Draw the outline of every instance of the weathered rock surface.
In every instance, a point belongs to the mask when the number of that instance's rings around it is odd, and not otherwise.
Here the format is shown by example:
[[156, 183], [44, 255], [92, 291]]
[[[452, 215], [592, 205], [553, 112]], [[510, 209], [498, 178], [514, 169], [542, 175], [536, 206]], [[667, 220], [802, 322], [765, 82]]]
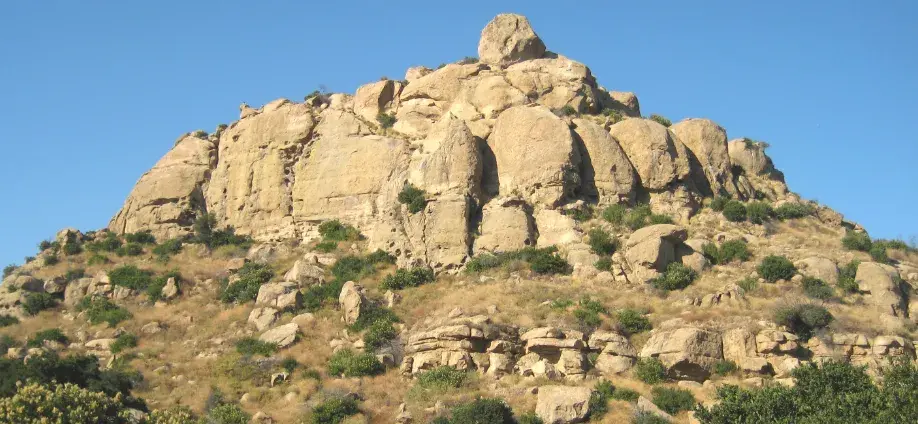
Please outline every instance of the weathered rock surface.
[[516, 250], [528, 246], [534, 246], [536, 242], [534, 220], [531, 216], [526, 203], [517, 197], [491, 200], [483, 209], [480, 234], [476, 239], [474, 244], [476, 252], [487, 251], [494, 252]]
[[632, 233], [624, 245], [626, 258], [637, 280], [642, 281], [655, 277], [657, 273], [665, 271], [667, 265], [677, 260], [677, 249], [687, 237], [687, 233], [684, 228], [669, 224], [658, 224], [642, 228]]
[[262, 341], [275, 344], [280, 348], [284, 348], [293, 344], [296, 340], [299, 330], [297, 323], [290, 323], [275, 328], [262, 334], [259, 338]]
[[738, 196], [738, 191], [733, 181], [732, 165], [728, 151], [726, 130], [708, 119], [689, 119], [670, 126], [670, 130], [678, 141], [683, 143], [688, 149], [691, 154], [690, 164], [692, 164], [693, 178], [697, 187], [707, 196], [721, 195]]
[[343, 286], [338, 299], [340, 307], [344, 313], [344, 322], [349, 325], [355, 323], [359, 317], [364, 307], [366, 307], [367, 301], [363, 293], [363, 288], [352, 281], [348, 281]]
[[836, 285], [838, 281], [839, 271], [837, 265], [833, 260], [823, 257], [814, 256], [801, 260], [795, 264], [802, 273], [808, 276], [820, 279], [831, 285]]
[[259, 289], [256, 300], [256, 304], [267, 306], [281, 310], [294, 310], [299, 308], [302, 302], [302, 294], [299, 290], [299, 284], [292, 282], [281, 282], [279, 283], [267, 283], [262, 285]]
[[284, 276], [284, 280], [297, 283], [301, 286], [320, 285], [325, 282], [323, 269], [313, 263], [311, 264], [304, 259], [302, 260], [297, 260], [288, 272]]
[[581, 184], [580, 191], [585, 195], [598, 197], [602, 200], [616, 202], [620, 200], [627, 201], [631, 200], [636, 184], [636, 175], [629, 159], [618, 143], [607, 131], [597, 124], [591, 121], [583, 119], [574, 119], [574, 131], [581, 144], [580, 150], [581, 162], [580, 166]]
[[654, 121], [647, 119], [627, 119], [611, 126], [610, 133], [626, 153], [639, 176], [641, 185], [649, 190], [663, 190], [675, 181], [685, 179], [689, 174], [689, 163], [686, 156], [684, 145], [679, 141], [674, 139], [666, 127]]
[[589, 402], [591, 395], [591, 390], [586, 387], [548, 386], [539, 387], [536, 409], [536, 414], [547, 424], [562, 424], [583, 422], [589, 413]]
[[673, 330], [654, 331], [640, 352], [640, 357], [653, 357], [658, 359], [666, 366], [668, 374], [674, 378], [704, 381], [713, 371], [715, 364], [723, 358], [722, 338], [718, 333], [694, 327], [686, 327]]
[[270, 307], [266, 307], [262, 308], [254, 308], [248, 317], [248, 323], [253, 324], [258, 331], [262, 331], [274, 324], [280, 315], [278, 310]]
[[482, 62], [494, 65], [505, 65], [523, 60], [539, 58], [544, 54], [546, 49], [544, 44], [534, 31], [529, 22], [524, 16], [512, 14], [502, 14], [495, 17], [482, 31], [478, 49], [479, 58]]
[[861, 290], [865, 292], [865, 298], [869, 304], [876, 308], [880, 312], [897, 317], [904, 317], [907, 309], [900, 287], [898, 271], [891, 266], [874, 262], [865, 262], [859, 264], [855, 278]]

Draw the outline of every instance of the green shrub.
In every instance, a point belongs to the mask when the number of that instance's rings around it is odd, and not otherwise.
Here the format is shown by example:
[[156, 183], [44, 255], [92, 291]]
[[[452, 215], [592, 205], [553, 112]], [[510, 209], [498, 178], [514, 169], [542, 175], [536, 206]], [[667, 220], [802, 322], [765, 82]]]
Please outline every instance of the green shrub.
[[856, 273], [860, 262], [856, 260], [852, 260], [847, 264], [840, 268], [839, 272], [838, 283], [837, 282], [838, 287], [847, 293], [859, 293], [859, 285], [856, 280]]
[[86, 244], [86, 249], [94, 253], [103, 251], [106, 252], [115, 252], [123, 244], [116, 234], [108, 232], [102, 240], [92, 242]]
[[372, 353], [356, 353], [348, 349], [344, 349], [333, 354], [328, 363], [328, 373], [335, 376], [354, 377], [378, 375], [384, 373], [384, 367]]
[[382, 290], [399, 290], [411, 287], [417, 287], [425, 283], [434, 281], [434, 273], [431, 269], [424, 267], [416, 267], [409, 269], [398, 269], [395, 273], [385, 277], [381, 285]]
[[75, 354], [62, 358], [53, 352], [46, 352], [40, 355], [34, 355], [27, 361], [2, 357], [0, 359], [0, 398], [12, 396], [16, 393], [19, 382], [29, 381], [40, 384], [72, 384], [111, 396], [119, 395], [124, 399], [126, 404], [139, 406], [143, 404], [130, 396], [130, 391], [140, 380], [139, 373], [117, 369], [100, 369], [98, 357], [91, 355]]
[[76, 255], [82, 253], [83, 249], [80, 243], [75, 241], [70, 241], [62, 246], [61, 250], [65, 255], [70, 256]]
[[243, 303], [256, 299], [260, 288], [263, 284], [268, 282], [274, 276], [274, 272], [268, 265], [251, 262], [247, 262], [236, 274], [237, 279], [225, 287], [220, 295], [220, 299], [225, 303]]
[[655, 214], [651, 214], [648, 219], [648, 225], [669, 224], [675, 224], [672, 218], [666, 215]]
[[0, 352], [6, 352], [10, 349], [18, 345], [15, 339], [8, 335], [4, 334], [0, 336]]
[[832, 298], [834, 295], [834, 290], [826, 283], [820, 279], [812, 277], [804, 277], [802, 284], [803, 289], [805, 294], [809, 297], [822, 300], [826, 300]]
[[250, 337], [246, 337], [237, 341], [235, 345], [236, 351], [241, 354], [247, 356], [252, 356], [259, 355], [269, 357], [275, 353], [278, 349], [277, 344], [262, 341], [258, 339]]
[[807, 340], [818, 330], [827, 326], [832, 322], [834, 318], [828, 310], [821, 306], [810, 304], [800, 304], [796, 305], [783, 306], [776, 309], [774, 313], [774, 320], [777, 324], [785, 326], [792, 332], [797, 335], [802, 339]]
[[735, 362], [727, 360], [720, 360], [715, 364], [714, 369], [714, 374], [723, 376], [737, 372], [738, 368]]
[[597, 421], [609, 411], [608, 405], [608, 401], [613, 397], [615, 389], [611, 382], [603, 380], [597, 383], [592, 390], [588, 405], [589, 417], [590, 421]]
[[560, 115], [565, 116], [575, 116], [578, 114], [577, 109], [570, 105], [564, 105], [559, 111]]
[[722, 212], [727, 204], [731, 198], [723, 196], [718, 196], [711, 200], [709, 205], [711, 209], [717, 212]]
[[336, 303], [341, 290], [344, 284], [348, 280], [335, 279], [330, 282], [320, 285], [311, 285], [303, 295], [303, 303], [305, 311], [314, 312], [319, 310], [327, 303]]
[[501, 400], [494, 398], [480, 398], [473, 401], [459, 405], [453, 408], [449, 424], [515, 424], [511, 408]]
[[349, 255], [341, 258], [335, 262], [331, 269], [332, 275], [337, 279], [343, 282], [350, 281], [357, 281], [376, 272], [376, 265], [382, 263], [391, 263], [390, 256], [382, 257], [378, 255], [362, 257], [353, 255]]
[[18, 318], [17, 317], [5, 314], [0, 314], [0, 328], [6, 327], [17, 324], [20, 322]]
[[650, 412], [640, 411], [636, 412], [631, 421], [631, 424], [669, 424], [670, 421], [662, 417]]
[[588, 296], [584, 296], [579, 302], [577, 307], [573, 312], [574, 317], [576, 318], [581, 326], [587, 329], [592, 329], [598, 327], [602, 322], [600, 314], [606, 314], [607, 310], [600, 302], [593, 300]]
[[44, 292], [30, 292], [25, 297], [22, 307], [23, 311], [27, 314], [33, 316], [46, 309], [54, 308], [58, 304], [58, 300], [51, 294]]
[[889, 259], [887, 253], [887, 249], [885, 245], [875, 243], [869, 250], [868, 252], [873, 261], [880, 263], [888, 263]]
[[632, 309], [622, 309], [616, 312], [617, 320], [620, 328], [626, 336], [651, 330], [652, 326], [647, 317], [639, 311]]
[[589, 243], [592, 252], [598, 255], [611, 255], [617, 250], [619, 243], [617, 239], [601, 228], [594, 228], [589, 231]]
[[659, 123], [664, 126], [669, 128], [672, 124], [670, 120], [660, 115], [656, 114], [651, 114], [649, 118], [649, 119]]
[[381, 128], [386, 129], [390, 128], [398, 121], [394, 114], [387, 114], [383, 112], [379, 112], [376, 118]]
[[680, 263], [674, 262], [668, 265], [666, 271], [659, 277], [652, 279], [650, 282], [654, 288], [667, 291], [683, 289], [688, 286], [693, 282], [697, 275], [694, 270]]
[[499, 267], [505, 264], [507, 262], [499, 255], [488, 254], [486, 253], [475, 256], [466, 263], [466, 272], [471, 273], [476, 273]]
[[790, 280], [797, 272], [797, 270], [793, 263], [784, 256], [770, 255], [764, 258], [757, 268], [758, 274], [767, 281], [773, 283], [779, 280]]
[[69, 269], [64, 275], [65, 282], [71, 282], [84, 277], [85, 275], [85, 269], [81, 268]]
[[431, 390], [444, 390], [452, 388], [460, 388], [469, 378], [469, 373], [463, 370], [459, 370], [453, 367], [447, 366], [442, 366], [420, 373], [416, 378], [416, 385], [421, 388]]
[[132, 233], [125, 233], [124, 236], [125, 241], [129, 243], [148, 244], [156, 244], [156, 238], [152, 234], [151, 230], [143, 230], [138, 232]]
[[366, 348], [372, 351], [381, 347], [387, 342], [396, 338], [398, 333], [391, 321], [377, 321], [370, 325], [367, 329], [363, 337], [363, 340]]
[[207, 245], [211, 248], [214, 248], [224, 246], [235, 246], [241, 249], [248, 249], [253, 243], [253, 239], [247, 235], [236, 235], [234, 227], [226, 227], [225, 229], [213, 231], [210, 239]]
[[138, 243], [128, 243], [115, 250], [116, 255], [121, 256], [138, 256], [143, 254], [143, 246]]
[[12, 273], [19, 267], [14, 264], [9, 264], [3, 268], [3, 272], [2, 274], [4, 279], [12, 274]]
[[641, 395], [637, 392], [633, 390], [629, 389], [620, 388], [616, 388], [612, 395], [612, 399], [629, 402], [636, 402]]
[[344, 421], [348, 417], [360, 413], [356, 400], [349, 397], [336, 397], [326, 400], [312, 408], [311, 424], [338, 424]]
[[147, 288], [146, 293], [150, 301], [156, 302], [162, 298], [162, 291], [170, 278], [174, 278], [178, 287], [181, 281], [181, 275], [176, 271], [172, 271], [170, 272], [155, 278]]
[[327, 241], [351, 241], [358, 240], [360, 236], [359, 231], [351, 225], [345, 224], [337, 220], [329, 220], [331, 221], [326, 221], [319, 225], [318, 230], [323, 239]]
[[69, 343], [69, 340], [59, 328], [52, 328], [50, 329], [42, 330], [35, 333], [27, 340], [27, 346], [31, 348], [38, 348], [43, 346], [45, 341], [50, 341], [60, 343], [65, 345]]
[[137, 346], [138, 342], [138, 337], [131, 333], [123, 333], [117, 337], [115, 341], [110, 346], [110, 350], [112, 354], [117, 354], [127, 349], [133, 348]]
[[543, 249], [539, 249], [539, 253], [532, 257], [529, 261], [531, 270], [538, 274], [569, 274], [571, 271], [571, 266], [567, 261], [554, 252], [548, 253]]
[[544, 424], [544, 421], [537, 415], [533, 412], [529, 412], [521, 415], [517, 418], [516, 423], [519, 424]]
[[505, 252], [501, 252], [496, 254], [485, 254], [474, 257], [466, 263], [466, 271], [470, 273], [480, 272], [489, 269], [499, 267], [514, 261], [521, 261], [529, 263], [530, 269], [534, 272], [542, 274], [569, 274], [571, 270], [570, 264], [565, 260], [557, 255], [557, 248], [553, 246], [542, 248], [527, 247], [519, 250]]
[[652, 212], [649, 205], [638, 205], [626, 213], [623, 219], [623, 224], [632, 230], [637, 230], [647, 225]]
[[664, 381], [666, 377], [666, 368], [658, 358], [641, 358], [636, 362], [634, 369], [634, 374], [636, 378], [645, 383], [653, 385]]
[[326, 240], [318, 243], [314, 246], [314, 250], [324, 253], [329, 253], [334, 251], [338, 248], [338, 243], [334, 241], [330, 240]]
[[612, 267], [612, 262], [611, 258], [607, 257], [602, 257], [594, 263], [594, 267], [601, 271], [611, 271]]
[[156, 246], [152, 249], [152, 253], [162, 258], [167, 258], [180, 252], [183, 246], [183, 241], [179, 238], [173, 238], [166, 241]]
[[49, 240], [42, 240], [38, 245], [38, 251], [41, 252], [52, 248], [55, 245]]
[[815, 208], [809, 204], [793, 202], [785, 203], [775, 209], [774, 214], [777, 218], [783, 220], [803, 218], [804, 217], [809, 216], [815, 213]]
[[729, 200], [724, 206], [722, 213], [725, 218], [729, 221], [734, 222], [742, 222], [746, 220], [747, 215], [746, 206], [742, 203], [738, 201], [734, 200]]
[[108, 263], [109, 259], [105, 256], [97, 253], [93, 253], [87, 260], [87, 265], [91, 266], [98, 265], [102, 265]]
[[593, 209], [588, 205], [583, 205], [582, 207], [569, 209], [564, 211], [564, 215], [571, 217], [574, 221], [579, 222], [584, 222], [589, 220], [593, 218]]
[[195, 416], [192, 410], [186, 406], [177, 405], [167, 409], [155, 410], [150, 413], [145, 424], [204, 424], [204, 422]]
[[618, 110], [608, 108], [604, 108], [600, 113], [604, 116], [609, 118], [609, 124], [614, 124], [620, 122], [625, 118], [622, 112]]
[[0, 420], [9, 423], [72, 423], [119, 424], [128, 422], [125, 407], [118, 398], [112, 398], [103, 393], [81, 388], [76, 385], [67, 383], [62, 384], [41, 385], [34, 383], [17, 387], [15, 394], [10, 397], [0, 399]]
[[221, 404], [213, 408], [208, 412], [206, 421], [207, 423], [222, 424], [247, 424], [250, 422], [251, 416], [242, 409], [239, 405], [235, 404], [225, 403], [226, 404]]
[[746, 206], [747, 220], [754, 224], [761, 224], [770, 219], [774, 212], [771, 206], [765, 202], [757, 201], [753, 201]]
[[758, 280], [753, 277], [747, 277], [738, 282], [737, 285], [741, 288], [747, 293], [752, 292], [758, 288]]
[[861, 232], [848, 231], [842, 240], [842, 245], [847, 249], [868, 252], [872, 246], [872, 242], [868, 234]]
[[114, 269], [107, 274], [112, 285], [125, 287], [134, 290], [146, 290], [148, 286], [152, 283], [152, 271], [144, 270], [138, 268], [132, 265], [126, 265]]
[[280, 368], [284, 369], [287, 373], [291, 374], [301, 365], [295, 358], [287, 357], [282, 360], [280, 364], [279, 363]]
[[608, 222], [617, 225], [622, 225], [627, 209], [625, 205], [621, 204], [615, 204], [607, 207], [603, 210], [602, 214], [602, 218]]
[[663, 387], [657, 387], [652, 388], [653, 403], [666, 412], [670, 414], [676, 414], [679, 412], [693, 409], [697, 403], [693, 395], [690, 391], [682, 389]]
[[748, 249], [747, 243], [741, 239], [737, 239], [724, 242], [719, 247], [713, 243], [708, 243], [703, 246], [702, 251], [704, 255], [711, 263], [716, 265], [725, 264], [735, 261], [743, 262], [749, 259], [751, 255]]
[[36, 259], [34, 256], [27, 256], [24, 258], [24, 262], [27, 264], [30, 263]]
[[129, 319], [133, 316], [127, 310], [120, 307], [104, 297], [100, 296], [86, 296], [81, 300], [77, 306], [78, 311], [85, 311], [87, 317], [91, 324], [95, 325], [106, 321], [111, 328], [121, 322]]
[[792, 372], [796, 383], [791, 387], [773, 385], [755, 389], [742, 389], [736, 386], [726, 385], [717, 389], [718, 400], [711, 408], [697, 407], [696, 416], [704, 424], [765, 423], [902, 423], [918, 421], [918, 398], [914, 395], [918, 390], [918, 368], [907, 361], [898, 361], [883, 370], [882, 385], [876, 385], [863, 368], [846, 363], [828, 362], [821, 365], [811, 364], [802, 365]]
[[55, 265], [60, 262], [59, 261], [59, 257], [55, 254], [50, 254], [43, 257], [43, 264], [46, 266], [51, 266]]
[[426, 201], [425, 197], [426, 193], [422, 190], [410, 184], [406, 184], [398, 196], [398, 201], [403, 204], [407, 205], [408, 211], [413, 214], [423, 211], [426, 205]]

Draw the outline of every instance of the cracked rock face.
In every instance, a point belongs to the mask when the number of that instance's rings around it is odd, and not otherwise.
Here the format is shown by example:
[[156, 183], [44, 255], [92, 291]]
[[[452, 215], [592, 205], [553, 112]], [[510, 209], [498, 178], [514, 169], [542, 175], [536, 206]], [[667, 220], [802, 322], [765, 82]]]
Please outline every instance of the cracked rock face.
[[513, 14], [501, 14], [494, 18], [482, 31], [478, 49], [479, 57], [482, 62], [497, 65], [504, 65], [523, 60], [538, 58], [545, 54], [546, 48], [541, 39], [536, 35], [529, 22], [524, 16]]

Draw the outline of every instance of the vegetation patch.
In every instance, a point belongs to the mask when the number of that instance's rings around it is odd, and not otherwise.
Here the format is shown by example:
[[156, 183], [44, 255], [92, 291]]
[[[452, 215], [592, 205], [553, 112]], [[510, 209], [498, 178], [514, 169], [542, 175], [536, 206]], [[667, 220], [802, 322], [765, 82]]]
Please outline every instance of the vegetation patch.
[[619, 248], [619, 241], [601, 228], [595, 228], [589, 231], [589, 243], [592, 252], [598, 255], [611, 255]]
[[180, 252], [183, 246], [183, 241], [179, 238], [173, 238], [166, 241], [156, 246], [152, 249], [152, 253], [158, 257], [163, 262], [167, 261], [169, 257], [176, 254]]
[[259, 355], [269, 357], [275, 353], [278, 349], [277, 344], [262, 341], [256, 338], [247, 337], [237, 341], [235, 345], [236, 351], [241, 354], [247, 356], [252, 356]]
[[469, 380], [469, 373], [463, 370], [459, 370], [453, 367], [447, 366], [442, 366], [417, 374], [415, 386], [425, 390], [445, 391], [446, 390], [460, 387]]
[[153, 272], [140, 269], [133, 265], [126, 265], [114, 269], [107, 274], [112, 285], [125, 287], [134, 290], [142, 291], [147, 289], [152, 282], [152, 278]]
[[426, 193], [422, 190], [410, 184], [406, 184], [397, 197], [399, 203], [407, 205], [408, 211], [413, 214], [423, 211], [427, 202], [425, 197]]
[[393, 274], [386, 276], [380, 287], [385, 290], [400, 290], [411, 287], [417, 287], [425, 283], [434, 281], [434, 271], [425, 267], [416, 267], [409, 269], [399, 269]]
[[138, 256], [143, 254], [143, 246], [138, 243], [127, 243], [115, 250], [116, 255], [123, 257], [124, 256]]
[[828, 326], [834, 319], [831, 313], [824, 307], [812, 304], [799, 304], [795, 305], [778, 307], [774, 312], [774, 321], [779, 325], [785, 326], [792, 332], [804, 340], [808, 340], [819, 330]]
[[328, 373], [335, 376], [352, 377], [370, 376], [382, 374], [385, 369], [382, 363], [371, 353], [357, 353], [348, 349], [344, 349], [333, 354], [328, 363]]
[[451, 424], [515, 424], [511, 408], [501, 399], [493, 398], [479, 398], [472, 401], [458, 405], [452, 409], [450, 418], [442, 421]]
[[393, 127], [397, 120], [394, 114], [388, 114], [381, 111], [377, 116], [377, 121], [381, 128], [386, 129]]
[[319, 225], [318, 230], [324, 241], [332, 241], [336, 242], [341, 241], [355, 241], [360, 238], [360, 234], [357, 229], [350, 225], [342, 223], [337, 220], [329, 220], [331, 221], [326, 221]]
[[649, 119], [659, 123], [664, 126], [669, 128], [672, 124], [672, 122], [668, 119], [661, 115], [655, 114], [651, 114], [649, 118]]
[[110, 346], [110, 350], [112, 354], [118, 354], [125, 350], [136, 347], [138, 343], [138, 337], [131, 333], [125, 333], [118, 336], [115, 341]]
[[43, 346], [45, 341], [49, 341], [59, 343], [65, 345], [69, 343], [69, 340], [59, 328], [52, 328], [50, 329], [42, 330], [35, 333], [27, 341], [27, 346], [31, 348], [39, 348]]
[[680, 263], [674, 262], [668, 265], [666, 271], [659, 277], [652, 279], [649, 283], [656, 289], [667, 291], [683, 289], [691, 284], [697, 276], [696, 272], [690, 268]]
[[746, 217], [749, 222], [760, 225], [766, 222], [773, 216], [774, 212], [770, 205], [761, 201], [752, 201], [746, 207]]
[[757, 268], [758, 274], [768, 282], [773, 283], [779, 280], [789, 280], [797, 274], [797, 269], [790, 260], [783, 256], [769, 255], [763, 259]]
[[717, 375], [723, 376], [731, 374], [737, 371], [738, 367], [735, 362], [726, 360], [721, 360], [716, 363], [714, 367], [714, 373]]
[[845, 292], [851, 294], [860, 292], [859, 285], [856, 280], [856, 273], [860, 262], [856, 260], [852, 260], [840, 268], [837, 286]]
[[602, 257], [594, 263], [594, 267], [600, 271], [611, 271], [613, 263], [611, 258], [607, 257]]
[[162, 293], [165, 286], [170, 278], [174, 278], [177, 286], [179, 285], [182, 279], [178, 271], [172, 271], [170, 272], [155, 278], [146, 289], [146, 293], [149, 299], [154, 302], [159, 301], [163, 295]]
[[17, 317], [5, 314], [0, 314], [0, 328], [11, 326], [19, 323], [20, 322], [18, 318]]
[[798, 219], [813, 215], [816, 210], [812, 205], [806, 203], [794, 202], [788, 202], [774, 209], [774, 216], [781, 220]]
[[37, 315], [39, 312], [56, 307], [58, 303], [58, 299], [46, 292], [31, 292], [26, 295], [22, 307], [23, 311], [27, 314], [31, 316]]
[[693, 395], [690, 391], [683, 389], [671, 388], [658, 386], [652, 389], [653, 403], [666, 412], [673, 415], [683, 411], [691, 410], [696, 406], [697, 402]]
[[348, 417], [360, 413], [357, 401], [349, 397], [336, 397], [328, 399], [313, 407], [310, 423], [315, 424], [338, 424], [343, 422]]
[[132, 317], [131, 313], [125, 309], [118, 306], [105, 297], [99, 296], [86, 296], [81, 300], [77, 306], [77, 311], [86, 311], [86, 316], [91, 324], [96, 325], [105, 322], [111, 327], [115, 326], [119, 323]]
[[466, 265], [466, 271], [470, 273], [475, 273], [503, 266], [514, 261], [521, 261], [529, 263], [530, 269], [534, 272], [541, 274], [568, 274], [572, 271], [569, 263], [558, 255], [556, 247], [552, 247], [540, 248], [528, 247], [518, 250], [493, 254], [485, 254], [479, 255], [471, 259]]
[[746, 213], [747, 215], [746, 207], [743, 203], [736, 200], [729, 200], [723, 207], [722, 212], [723, 216], [730, 222], [742, 222], [746, 220]]
[[868, 234], [862, 232], [848, 231], [842, 239], [842, 244], [846, 249], [868, 252], [872, 246], [872, 242]]
[[833, 288], [827, 284], [827, 283], [820, 279], [812, 277], [804, 277], [802, 284], [803, 289], [805, 294], [809, 297], [822, 300], [826, 300], [831, 298], [835, 295]]
[[608, 312], [606, 308], [600, 302], [593, 300], [588, 296], [584, 296], [579, 302], [577, 307], [573, 312], [574, 317], [575, 317], [582, 328], [587, 329], [594, 329], [598, 327], [602, 324], [602, 320], [599, 314], [607, 314]]
[[635, 365], [634, 370], [634, 376], [639, 380], [645, 383], [653, 385], [663, 382], [666, 378], [666, 368], [658, 358], [640, 358]]
[[740, 239], [726, 241], [719, 246], [713, 243], [707, 243], [702, 248], [702, 252], [707, 259], [714, 265], [720, 265], [729, 263], [734, 261], [743, 262], [752, 257], [747, 244], [743, 239]]
[[648, 318], [638, 310], [625, 308], [617, 311], [616, 316], [619, 328], [626, 336], [643, 332], [650, 331], [652, 326]]
[[269, 265], [252, 262], [248, 262], [237, 272], [235, 280], [227, 285], [224, 290], [220, 293], [220, 300], [225, 303], [243, 303], [257, 299], [258, 292], [261, 286], [271, 280], [274, 276], [274, 272]]
[[133, 233], [128, 233], [124, 234], [124, 238], [127, 243], [150, 244], [156, 244], [156, 239], [149, 230], [145, 230]]

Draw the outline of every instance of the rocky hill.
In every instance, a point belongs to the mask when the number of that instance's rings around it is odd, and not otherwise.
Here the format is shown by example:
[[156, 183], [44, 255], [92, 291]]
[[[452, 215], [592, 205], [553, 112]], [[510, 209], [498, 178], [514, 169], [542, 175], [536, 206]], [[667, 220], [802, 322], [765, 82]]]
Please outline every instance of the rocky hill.
[[[214, 130], [188, 133], [139, 181], [105, 230], [63, 230], [26, 264], [5, 269], [0, 297], [0, 344], [9, 353], [0, 368], [13, 370], [0, 380], [0, 415], [25, 414], [8, 403], [20, 380], [42, 384], [73, 383], [114, 403], [104, 416], [135, 422], [264, 422], [548, 422], [741, 422], [722, 386], [750, 389], [744, 405], [754, 405], [763, 385], [803, 398], [809, 391], [792, 389], [839, 364], [855, 364], [842, 370], [891, 382], [899, 375], [915, 375], [918, 250], [898, 240], [877, 240], [833, 210], [791, 193], [760, 141], [728, 137], [726, 130], [707, 118], [672, 123], [660, 116], [643, 117], [636, 94], [602, 88], [587, 66], [550, 51], [522, 15], [499, 15], [482, 30], [477, 57], [441, 66], [408, 68], [404, 80], [379, 80], [348, 94], [315, 92], [298, 102], [280, 98], [257, 109], [241, 104], [239, 120]], [[857, 391], [897, 400], [857, 409], [876, 423], [918, 419], [918, 391], [897, 397], [866, 379]], [[43, 360], [65, 370], [65, 358], [101, 358], [101, 368], [76, 374], [33, 370]], [[788, 413], [799, 419], [819, 415], [801, 406]], [[745, 422], [783, 422], [775, 411], [772, 418]]]

